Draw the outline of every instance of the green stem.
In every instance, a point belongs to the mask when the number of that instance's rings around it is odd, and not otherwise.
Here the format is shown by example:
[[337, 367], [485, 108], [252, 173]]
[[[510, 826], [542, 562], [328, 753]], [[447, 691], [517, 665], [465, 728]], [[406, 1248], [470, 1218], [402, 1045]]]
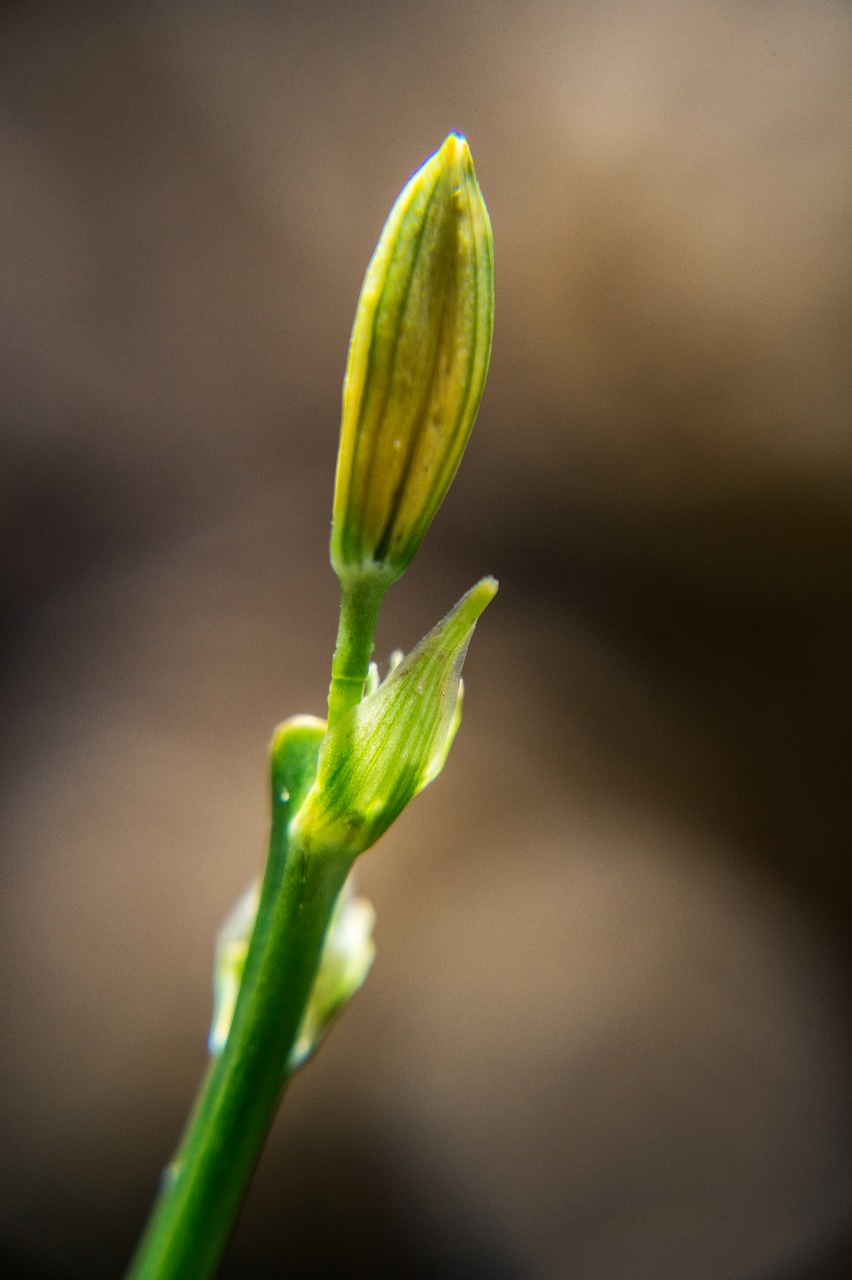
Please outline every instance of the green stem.
[[340, 621], [335, 651], [332, 662], [332, 675], [328, 703], [328, 727], [333, 727], [342, 715], [361, 700], [374, 646], [374, 635], [379, 609], [384, 596], [393, 579], [377, 570], [362, 573], [341, 579]]
[[350, 869], [350, 860], [309, 857], [289, 840], [287, 823], [315, 772], [316, 749], [310, 766], [295, 780], [278, 771], [273, 753], [273, 814], [269, 859], [236, 1010], [225, 1048], [209, 1067], [176, 1157], [165, 1173], [157, 1203], [126, 1280], [207, 1280], [215, 1274], [287, 1079], [286, 1064], [301, 1023], [319, 963], [324, 937], [340, 890]]

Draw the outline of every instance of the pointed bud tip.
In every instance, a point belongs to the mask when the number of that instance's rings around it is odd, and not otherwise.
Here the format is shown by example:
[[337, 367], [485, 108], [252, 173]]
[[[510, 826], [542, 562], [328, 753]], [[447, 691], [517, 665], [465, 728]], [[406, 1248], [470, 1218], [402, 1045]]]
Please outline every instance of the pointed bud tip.
[[463, 134], [452, 132], [447, 137], [437, 153], [437, 157], [443, 169], [454, 176], [454, 185], [460, 186], [474, 173], [472, 158], [469, 146]]
[[448, 161], [462, 161], [471, 155], [465, 135], [453, 130], [446, 138], [440, 149], [440, 154]]
[[471, 633], [485, 609], [494, 597], [498, 588], [497, 580], [492, 577], [485, 577], [466, 592], [446, 616], [412, 652], [407, 661], [410, 663], [421, 648], [436, 644], [443, 646], [448, 643], [452, 646], [459, 646], [459, 674]]
[[478, 618], [497, 593], [499, 585], [497, 579], [492, 576], [484, 578], [471, 589], [464, 598], [467, 613], [473, 616], [474, 620]]

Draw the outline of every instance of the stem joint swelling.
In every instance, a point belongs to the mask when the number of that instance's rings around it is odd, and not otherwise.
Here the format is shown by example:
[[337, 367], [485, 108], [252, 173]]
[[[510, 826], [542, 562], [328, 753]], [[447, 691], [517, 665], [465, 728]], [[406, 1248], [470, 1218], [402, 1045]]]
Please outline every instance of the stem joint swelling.
[[344, 714], [362, 700], [374, 646], [374, 636], [380, 607], [389, 583], [384, 575], [378, 572], [371, 574], [363, 573], [342, 578], [340, 590], [340, 617], [336, 647], [332, 661], [332, 675], [328, 701], [328, 725], [332, 728]]

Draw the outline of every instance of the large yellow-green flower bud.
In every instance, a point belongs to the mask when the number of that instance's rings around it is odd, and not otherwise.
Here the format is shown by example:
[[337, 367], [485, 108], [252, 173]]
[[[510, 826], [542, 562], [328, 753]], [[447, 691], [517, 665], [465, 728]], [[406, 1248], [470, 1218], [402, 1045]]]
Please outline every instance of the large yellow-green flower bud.
[[493, 247], [490, 224], [465, 138], [451, 133], [439, 150], [416, 172], [395, 202], [366, 274], [355, 319], [344, 386], [342, 426], [335, 490], [330, 559], [341, 581], [366, 573], [390, 584], [400, 576], [412, 558], [456, 472], [478, 409], [490, 360], [494, 309]]
[[391, 672], [383, 682], [330, 726], [321, 746], [316, 781], [290, 824], [291, 835], [309, 857], [314, 854], [353, 858], [371, 846], [391, 824], [410, 800], [441, 771], [460, 719], [461, 669], [476, 621], [497, 590], [496, 580], [487, 577], [470, 590], [447, 616]]

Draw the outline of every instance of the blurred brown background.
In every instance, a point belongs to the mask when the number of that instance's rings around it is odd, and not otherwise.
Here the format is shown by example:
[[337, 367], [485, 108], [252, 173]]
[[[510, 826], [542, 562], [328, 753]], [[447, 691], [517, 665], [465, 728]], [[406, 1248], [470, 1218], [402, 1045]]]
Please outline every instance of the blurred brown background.
[[852, 1274], [852, 1054], [849, 1043], [852, 385], [852, 10], [839, 0], [468, 3], [5, 4], [0, 11], [0, 486], [3, 677], [0, 1261], [4, 1275], [69, 1280], [120, 1276], [203, 1066], [213, 932], [262, 859], [266, 804], [263, 753], [274, 722], [295, 711], [322, 712], [337, 605], [326, 550], [342, 369], [361, 276], [390, 203], [411, 170], [454, 128], [468, 133], [495, 230], [499, 306], [491, 380], [457, 485], [380, 625], [379, 654], [410, 645], [484, 572], [502, 583], [470, 649], [466, 721], [445, 774], [364, 862], [360, 885], [378, 908], [378, 962], [316, 1064], [291, 1088], [226, 1267], [225, 1276], [527, 1280], [837, 1280]]

